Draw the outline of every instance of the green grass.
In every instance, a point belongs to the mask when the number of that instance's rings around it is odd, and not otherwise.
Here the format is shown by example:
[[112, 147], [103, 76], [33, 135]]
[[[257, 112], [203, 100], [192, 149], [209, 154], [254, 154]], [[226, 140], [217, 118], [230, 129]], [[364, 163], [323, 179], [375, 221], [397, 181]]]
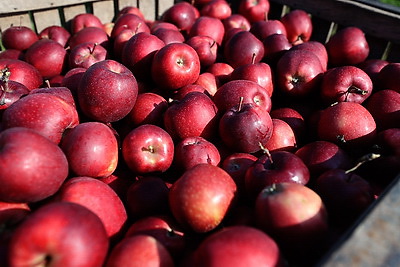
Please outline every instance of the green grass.
[[390, 4], [391, 5], [400, 7], [400, 0], [381, 0], [379, 1], [386, 4]]

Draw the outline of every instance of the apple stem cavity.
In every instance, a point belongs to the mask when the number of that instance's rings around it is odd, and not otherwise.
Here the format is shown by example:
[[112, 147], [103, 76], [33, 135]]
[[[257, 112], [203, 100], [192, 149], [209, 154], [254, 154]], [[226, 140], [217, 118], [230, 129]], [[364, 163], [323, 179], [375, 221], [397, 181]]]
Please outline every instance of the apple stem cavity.
[[147, 147], [143, 147], [142, 150], [142, 151], [146, 151], [152, 153], [156, 152], [155, 151], [154, 147], [151, 145]]
[[362, 165], [367, 162], [371, 161], [380, 157], [382, 155], [374, 153], [370, 153], [361, 157], [357, 162], [355, 166], [345, 171], [346, 175], [347, 174], [356, 170]]
[[364, 90], [357, 87], [353, 85], [352, 86], [351, 85], [347, 91], [347, 95], [351, 93], [361, 94], [362, 95], [366, 95], [368, 92], [368, 90]]
[[278, 184], [274, 183], [271, 185], [266, 187], [262, 190], [261, 194], [266, 195], [273, 195], [279, 193], [281, 190], [281, 186]]
[[95, 49], [98, 44], [96, 41], [93, 45], [93, 48], [89, 47], [89, 51], [92, 56], [93, 54]]

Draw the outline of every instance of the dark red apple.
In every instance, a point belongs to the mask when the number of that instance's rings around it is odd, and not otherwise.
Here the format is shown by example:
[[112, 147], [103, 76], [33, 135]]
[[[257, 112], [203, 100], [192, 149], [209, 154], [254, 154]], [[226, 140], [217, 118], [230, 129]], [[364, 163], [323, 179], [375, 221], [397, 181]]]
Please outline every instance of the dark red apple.
[[56, 193], [68, 175], [68, 162], [62, 150], [53, 142], [36, 132], [30, 129], [22, 127], [14, 127], [14, 128], [3, 130], [0, 134], [0, 167], [0, 180], [2, 185], [0, 188], [0, 197], [1, 201], [12, 202], [28, 202], [28, 203], [40, 201]]
[[264, 39], [263, 41], [264, 49], [264, 58], [267, 63], [272, 65], [275, 67], [276, 64], [280, 57], [288, 50], [292, 48], [292, 44], [288, 42], [287, 36], [283, 34], [272, 34]]
[[390, 63], [387, 60], [370, 58], [370, 59], [367, 58], [366, 60], [357, 65], [360, 68], [369, 75], [374, 85], [374, 87], [378, 90], [383, 88], [380, 88], [379, 74], [383, 67]]
[[253, 165], [248, 168], [245, 175], [245, 186], [248, 198], [253, 201], [257, 196], [265, 187], [280, 183], [295, 183], [304, 185], [308, 184], [310, 177], [310, 173], [307, 167], [300, 157], [296, 156], [294, 153], [286, 151], [276, 151], [268, 154], [261, 155]]
[[310, 15], [305, 11], [301, 9], [294, 9], [284, 15], [280, 20], [286, 29], [288, 41], [294, 45], [309, 41], [311, 37], [313, 30], [313, 24]]
[[169, 214], [168, 197], [169, 189], [163, 179], [157, 176], [141, 176], [136, 179], [129, 187], [127, 191], [125, 200], [127, 209], [129, 216], [135, 220], [149, 216], [152, 216], [164, 214]]
[[400, 93], [399, 79], [400, 71], [400, 63], [392, 62], [387, 64], [379, 71], [378, 77], [379, 87], [379, 88], [384, 90], [388, 89], [393, 90], [399, 93]]
[[345, 150], [334, 143], [328, 141], [316, 140], [308, 143], [298, 149], [294, 154], [301, 158], [308, 168], [310, 172], [311, 179], [315, 182], [315, 179], [324, 172], [331, 169], [345, 169], [350, 168], [352, 163], [352, 159], [349, 154]]
[[212, 37], [204, 35], [197, 35], [190, 38], [186, 41], [186, 43], [195, 49], [199, 57], [200, 63], [202, 68], [206, 68], [216, 62], [217, 57], [218, 45], [214, 39]]
[[282, 256], [279, 248], [275, 240], [266, 233], [254, 227], [246, 226], [230, 226], [219, 230], [206, 237], [200, 244], [195, 251], [193, 266], [199, 267], [204, 266], [216, 267], [219, 266], [250, 266], [254, 265], [261, 266], [283, 266]]
[[264, 57], [264, 46], [261, 40], [260, 40], [249, 31], [240, 31], [235, 34], [228, 40], [225, 43], [223, 51], [225, 61], [229, 64], [234, 68], [236, 68], [239, 66], [252, 63], [257, 63], [261, 61]]
[[217, 80], [217, 84], [220, 86], [225, 83], [225, 82], [230, 81], [230, 76], [232, 72], [234, 69], [232, 66], [225, 62], [215, 62], [215, 63], [209, 66], [206, 70], [206, 72], [210, 72], [210, 73], [214, 74]]
[[191, 168], [198, 164], [203, 163], [212, 164], [210, 165], [218, 166], [220, 162], [221, 158], [219, 151], [215, 145], [211, 142], [201, 137], [196, 136], [184, 138], [175, 145], [174, 158], [174, 167], [181, 172], [182, 172]]
[[0, 83], [0, 110], [4, 110], [7, 108], [22, 97], [26, 95], [30, 92], [28, 88], [24, 85], [18, 82], [14, 81], [3, 81], [2, 82], [3, 78], [1, 78]]
[[94, 267], [101, 266], [105, 261], [108, 253], [109, 245], [109, 240], [101, 220], [93, 212], [79, 204], [66, 202], [60, 202], [42, 205], [25, 220], [20, 224], [13, 234], [9, 247], [9, 266], [29, 266], [33, 264], [40, 264], [44, 265], [48, 264], [56, 266], [81, 266]]
[[234, 13], [228, 17], [222, 20], [225, 30], [225, 35], [230, 29], [237, 28], [244, 30], [250, 30], [251, 26], [251, 25], [247, 18], [240, 14]]
[[273, 130], [273, 123], [268, 111], [261, 107], [248, 103], [246, 104], [239, 104], [231, 108], [224, 112], [219, 122], [219, 136], [223, 143], [233, 152], [255, 153], [265, 146], [268, 141], [271, 137]]
[[232, 9], [229, 3], [225, 0], [211, 0], [211, 1], [204, 5], [200, 10], [200, 15], [203, 16], [213, 17], [222, 20], [232, 15]]
[[219, 87], [219, 81], [215, 75], [209, 72], [205, 71], [203, 71], [199, 76], [197, 80], [193, 83], [193, 85], [198, 86], [200, 86], [204, 88], [206, 93], [207, 94], [212, 97], [213, 96], [214, 96]]
[[128, 219], [125, 207], [122, 201], [113, 189], [101, 181], [95, 178], [84, 176], [71, 177], [64, 183], [55, 196], [53, 201], [58, 202], [70, 202], [78, 204], [85, 207], [90, 210], [98, 216], [103, 224], [108, 237], [112, 239], [118, 239], [123, 232]]
[[171, 166], [174, 154], [174, 144], [170, 135], [161, 127], [149, 124], [144, 124], [131, 130], [123, 140], [122, 147], [122, 153], [124, 161], [132, 171], [138, 174], [160, 172], [164, 172]]
[[278, 107], [276, 108], [271, 110], [270, 114], [272, 119], [279, 119], [285, 121], [293, 130], [296, 137], [297, 144], [302, 144], [305, 140], [303, 139], [306, 139], [307, 127], [306, 122], [304, 117], [297, 109], [288, 107]]
[[178, 2], [173, 5], [163, 12], [161, 19], [162, 21], [171, 23], [177, 26], [179, 30], [186, 32], [190, 32], [189, 31], [196, 19], [197, 18], [195, 8], [194, 6], [187, 2]]
[[68, 160], [70, 171], [77, 176], [87, 176], [97, 178], [105, 177], [111, 175], [116, 169], [118, 162], [118, 143], [114, 133], [107, 125], [99, 122], [89, 122], [91, 121], [81, 123], [66, 132], [63, 136], [60, 145]]
[[161, 48], [155, 53], [152, 64], [151, 73], [154, 82], [161, 88], [168, 90], [175, 90], [192, 83], [196, 81], [200, 73], [200, 61], [197, 53], [190, 45], [183, 43], [171, 43]]
[[14, 49], [18, 50], [23, 51], [27, 49], [40, 38], [38, 36], [31, 28], [24, 26], [11, 26], [2, 31], [2, 45], [7, 49]]
[[113, 39], [112, 48], [113, 56], [116, 60], [121, 61], [122, 61], [122, 54], [126, 43], [136, 34], [135, 30], [131, 29], [124, 29]]
[[154, 35], [164, 42], [166, 45], [172, 43], [181, 43], [185, 42], [185, 36], [178, 30], [166, 28], [160, 28], [158, 29], [153, 31], [152, 34]]
[[71, 36], [68, 43], [69, 48], [72, 49], [76, 46], [80, 44], [89, 42], [96, 43], [102, 46], [108, 50], [109, 48], [110, 50], [110, 44], [109, 40], [110, 38], [103, 28], [93, 27], [86, 27]]
[[72, 68], [66, 72], [61, 82], [61, 85], [59, 86], [63, 86], [66, 87], [71, 90], [71, 92], [75, 99], [77, 100], [77, 93], [79, 84], [81, 79], [83, 75], [86, 71], [86, 68]]
[[96, 63], [89, 67], [82, 77], [78, 87], [77, 96], [80, 107], [84, 114], [90, 118], [102, 122], [112, 122], [117, 121], [125, 117], [130, 112], [134, 105], [138, 94], [138, 87], [136, 79], [130, 70], [120, 63], [114, 60], [108, 59]]
[[236, 195], [236, 185], [231, 176], [219, 167], [204, 163], [199, 164], [188, 170], [176, 181], [172, 185], [169, 195], [169, 203], [171, 211], [174, 217], [180, 225], [189, 230], [199, 233], [205, 233], [211, 231], [220, 225], [232, 205]]
[[300, 44], [295, 45], [290, 48], [292, 50], [307, 50], [312, 52], [316, 54], [320, 60], [324, 70], [327, 70], [328, 66], [328, 53], [326, 48], [324, 44], [320, 42], [311, 40], [310, 41], [304, 42]]
[[345, 65], [355, 65], [360, 63], [367, 59], [370, 49], [364, 33], [360, 28], [356, 27], [347, 27], [340, 30], [333, 35], [326, 44], [326, 48], [328, 53], [329, 59], [329, 64], [334, 66]]
[[146, 21], [139, 16], [135, 14], [129, 13], [127, 13], [120, 16], [115, 20], [113, 28], [110, 37], [113, 39], [118, 36], [121, 32], [127, 29], [132, 29], [135, 33], [144, 32], [150, 33], [150, 28], [146, 23]]
[[164, 127], [174, 140], [181, 140], [188, 137], [200, 136], [208, 140], [212, 140], [217, 132], [218, 122], [218, 109], [210, 97], [203, 93], [199, 92], [190, 92], [182, 100], [171, 103], [164, 115]]
[[15, 49], [6, 49], [0, 52], [0, 59], [17, 59], [24, 60], [24, 55], [25, 51], [23, 51]]
[[267, 37], [274, 34], [281, 34], [285, 36], [287, 36], [287, 32], [285, 26], [280, 20], [274, 19], [271, 20], [260, 20], [256, 22], [255, 22], [251, 25], [250, 32], [254, 34], [256, 37], [262, 41]]

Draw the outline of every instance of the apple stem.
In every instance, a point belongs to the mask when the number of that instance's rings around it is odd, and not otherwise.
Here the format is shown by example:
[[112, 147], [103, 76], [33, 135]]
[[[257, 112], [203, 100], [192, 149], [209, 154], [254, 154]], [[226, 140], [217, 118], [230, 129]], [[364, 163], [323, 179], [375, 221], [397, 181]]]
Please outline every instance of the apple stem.
[[51, 86], [50, 82], [47, 78], [45, 81], [45, 83], [47, 87], [48, 88], [52, 87]]
[[214, 46], [216, 43], [216, 41], [214, 39], [210, 47], [210, 48], [214, 47]]
[[362, 95], [366, 95], [368, 92], [368, 90], [364, 90], [357, 87], [353, 85], [351, 86], [350, 86], [347, 92], [347, 94], [352, 93], [360, 94]]
[[93, 54], [95, 49], [98, 44], [96, 41], [93, 45], [93, 48], [90, 48], [89, 46], [89, 50], [90, 54]]
[[256, 54], [257, 53], [253, 53], [252, 55], [252, 59], [251, 63], [254, 64], [255, 64]]
[[344, 135], [339, 135], [336, 137], [339, 142], [343, 144], [346, 143], [346, 139], [345, 139]]
[[151, 153], [154, 153], [155, 152], [154, 147], [150, 145], [151, 146], [146, 147], [148, 148], [144, 147], [143, 146], [142, 151], [147, 151]]
[[241, 111], [243, 104], [244, 97], [240, 97], [238, 111], [239, 113]]
[[382, 155], [374, 153], [370, 153], [361, 157], [357, 162], [355, 166], [345, 171], [346, 175], [347, 174], [354, 171], [359, 167], [365, 163], [371, 161], [380, 157]]
[[269, 150], [263, 146], [261, 142], [259, 142], [259, 145], [263, 153], [267, 155], [271, 163], [272, 165], [273, 163], [272, 156]]
[[0, 81], [6, 83], [6, 85], [9, 80], [11, 73], [8, 67], [6, 67], [0, 71]]
[[138, 23], [138, 24], [135, 30], [135, 36], [138, 32], [140, 27], [141, 27], [142, 23]]
[[1, 85], [1, 91], [0, 102], [0, 106], [4, 105], [6, 104], [5, 100], [6, 92], [5, 87], [4, 89], [3, 85]]

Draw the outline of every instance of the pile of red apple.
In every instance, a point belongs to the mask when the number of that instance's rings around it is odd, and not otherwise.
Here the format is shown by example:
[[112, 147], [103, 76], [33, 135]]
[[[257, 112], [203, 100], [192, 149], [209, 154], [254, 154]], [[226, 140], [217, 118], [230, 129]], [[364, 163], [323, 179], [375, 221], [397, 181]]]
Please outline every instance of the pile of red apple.
[[371, 58], [368, 43], [363, 31], [357, 27], [340, 27], [326, 44], [313, 40], [313, 24], [310, 15], [302, 10], [291, 10], [280, 19], [268, 20], [269, 0], [241, 0], [236, 10], [224, 0], [196, 0], [174, 4], [156, 21], [147, 21], [138, 7], [124, 7], [112, 22], [103, 23], [94, 14], [78, 14], [64, 27], [52, 25], [38, 33], [24, 26], [11, 26], [2, 33], [3, 50], [0, 54], [0, 266], [270, 266], [308, 266], [317, 262], [372, 204], [400, 172], [400, 63]]

